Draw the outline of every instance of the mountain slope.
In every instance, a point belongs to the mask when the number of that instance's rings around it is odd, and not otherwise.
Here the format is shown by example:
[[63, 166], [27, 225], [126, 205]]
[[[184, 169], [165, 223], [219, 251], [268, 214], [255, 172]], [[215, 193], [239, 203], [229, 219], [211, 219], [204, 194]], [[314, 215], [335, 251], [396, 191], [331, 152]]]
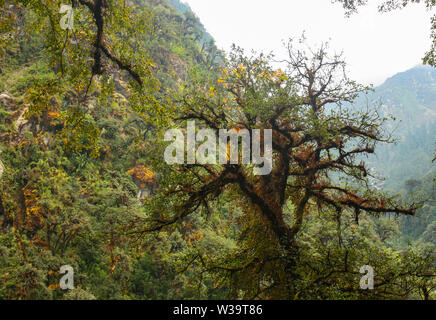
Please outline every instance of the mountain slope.
[[[87, 106], [89, 113], [83, 121], [99, 130], [99, 154], [93, 158], [87, 151], [63, 150], [61, 139], [55, 139], [66, 123], [61, 114], [69, 107], [62, 96], [52, 100], [49, 109], [37, 115], [28, 116], [25, 96], [38, 80], [53, 77], [53, 71], [45, 54], [43, 40], [40, 35], [30, 32], [8, 47], [7, 55], [0, 63], [0, 299], [168, 299], [193, 298], [199, 295], [189, 280], [190, 273], [185, 274], [183, 282], [168, 257], [169, 253], [189, 247], [190, 241], [182, 231], [176, 230], [169, 235], [151, 234], [138, 242], [122, 230], [139, 219], [145, 212], [144, 199], [156, 183], [155, 172], [150, 171], [149, 156], [153, 149], [150, 139], [154, 129], [140, 116], [129, 108], [125, 82], [121, 80], [118, 73], [114, 73], [113, 92], [106, 100], [94, 93]], [[165, 0], [135, 0], [134, 5], [148, 8], [152, 13], [155, 32], [151, 35], [139, 34], [155, 64], [155, 73], [161, 84], [161, 93], [177, 86], [193, 66], [201, 70], [213, 70], [217, 51], [213, 44], [201, 45], [203, 27], [191, 12], [180, 13]], [[58, 270], [61, 265], [71, 265], [75, 271], [75, 289], [67, 293], [59, 288]], [[221, 291], [207, 288], [201, 292], [201, 297], [224, 297]], [[71, 95], [71, 88], [66, 88], [65, 96]]]
[[378, 110], [385, 115], [392, 114], [397, 121], [389, 122], [387, 126], [389, 131], [393, 131], [393, 137], [398, 141], [394, 144], [381, 145], [376, 148], [376, 154], [368, 160], [379, 176], [385, 177], [385, 182], [378, 182], [378, 186], [396, 193], [402, 193], [406, 198], [413, 194], [419, 194], [425, 201], [422, 208], [412, 217], [402, 217], [400, 226], [401, 234], [399, 239], [402, 246], [406, 246], [408, 242], [414, 243], [418, 242], [436, 244], [436, 208], [434, 200], [436, 196], [434, 186], [436, 175], [436, 164], [432, 163], [436, 140], [436, 69], [424, 66], [418, 66], [412, 69], [397, 74], [390, 78], [366, 97], [360, 97], [359, 103], [363, 104], [368, 102], [376, 105], [380, 102]]
[[366, 97], [361, 97], [358, 103], [363, 104], [368, 102], [373, 105], [379, 104], [378, 110], [385, 115], [392, 114], [396, 120], [387, 124], [388, 129], [396, 140], [395, 144], [378, 146], [376, 150], [376, 156], [370, 159], [371, 164], [386, 177], [385, 187], [398, 191], [407, 179], [430, 175], [435, 166], [430, 162], [433, 158], [436, 139], [436, 69], [425, 66], [418, 66], [412, 69], [395, 75], [387, 80]]

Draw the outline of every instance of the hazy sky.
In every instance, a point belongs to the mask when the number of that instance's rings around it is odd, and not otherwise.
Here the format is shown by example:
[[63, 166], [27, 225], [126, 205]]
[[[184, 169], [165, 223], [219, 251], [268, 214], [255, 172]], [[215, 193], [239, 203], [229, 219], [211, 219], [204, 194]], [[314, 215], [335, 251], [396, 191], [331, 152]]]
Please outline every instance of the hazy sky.
[[292, 37], [299, 37], [305, 30], [306, 37], [313, 43], [329, 40], [331, 49], [337, 52], [344, 51], [350, 75], [353, 79], [366, 84], [379, 84], [394, 74], [411, 68], [420, 63], [422, 58], [430, 45], [430, 13], [421, 5], [412, 5], [404, 10], [381, 14], [377, 13], [377, 1], [369, 1], [369, 5], [361, 8], [359, 13], [349, 18], [345, 17], [341, 4], [332, 4], [330, 0], [181, 0], [190, 5], [208, 31], [216, 40], [218, 47], [227, 51], [233, 42], [243, 48], [266, 52], [272, 51], [280, 55], [282, 48], [282, 40]]

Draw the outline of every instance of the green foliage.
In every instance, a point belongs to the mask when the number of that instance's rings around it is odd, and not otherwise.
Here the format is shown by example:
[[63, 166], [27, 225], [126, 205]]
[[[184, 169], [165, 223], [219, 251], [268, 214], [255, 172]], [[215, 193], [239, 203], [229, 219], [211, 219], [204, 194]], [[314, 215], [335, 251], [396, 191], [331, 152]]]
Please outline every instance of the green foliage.
[[[254, 128], [265, 128], [276, 115], [278, 106], [297, 106], [281, 116], [281, 122], [302, 125], [316, 143], [328, 143], [340, 135], [336, 128], [351, 119], [363, 118], [361, 126], [378, 134], [382, 118], [363, 112], [326, 113], [320, 119], [308, 105], [298, 83], [302, 79], [290, 71], [275, 70], [269, 63], [271, 56], [246, 57], [238, 48], [226, 60], [189, 7], [177, 0], [136, 0], [127, 5], [122, 1], [104, 1], [105, 5], [92, 9], [83, 1], [0, 0], [0, 92], [7, 94], [0, 107], [0, 157], [1, 161], [0, 192], [0, 299], [274, 299], [289, 297], [286, 251], [263, 214], [251, 204], [237, 185], [223, 187], [208, 194], [197, 207], [179, 206], [190, 198], [187, 193], [166, 191], [192, 183], [196, 188], [203, 182], [198, 179], [217, 169], [169, 166], [162, 159], [165, 146], [162, 137], [166, 129], [175, 126], [178, 118], [194, 113], [212, 117], [208, 125], [230, 129], [244, 121]], [[434, 298], [430, 244], [435, 243], [434, 205], [425, 203], [413, 222], [362, 216], [358, 225], [352, 211], [345, 209], [340, 216], [332, 205], [313, 200], [298, 214], [299, 192], [288, 190], [282, 212], [285, 225], [296, 226], [294, 266], [294, 299], [351, 299]], [[359, 287], [359, 267], [370, 263], [376, 270], [376, 290], [364, 293]], [[338, 86], [334, 99], [350, 101], [364, 88], [347, 79]], [[59, 267], [70, 264], [75, 270], [75, 289], [66, 292], [59, 288]], [[61, 3], [74, 5], [74, 29], [62, 30], [59, 24]], [[411, 193], [420, 188], [430, 191], [427, 180], [421, 183], [411, 181], [407, 187]], [[359, 169], [347, 170], [346, 175], [366, 181]], [[274, 198], [277, 194], [264, 188], [262, 196]], [[246, 166], [247, 178], [253, 182], [252, 166]], [[393, 198], [383, 198], [388, 206], [396, 204]], [[304, 180], [288, 179], [295, 186]], [[416, 246], [404, 246], [408, 240], [416, 242]], [[321, 53], [314, 61], [326, 59]], [[167, 219], [173, 223], [158, 224]]]

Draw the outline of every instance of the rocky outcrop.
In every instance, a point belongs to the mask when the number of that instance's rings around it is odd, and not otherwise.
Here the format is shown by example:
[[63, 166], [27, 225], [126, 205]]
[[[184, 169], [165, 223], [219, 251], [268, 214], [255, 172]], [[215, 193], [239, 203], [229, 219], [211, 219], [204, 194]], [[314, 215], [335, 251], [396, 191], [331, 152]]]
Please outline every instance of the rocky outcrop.
[[17, 105], [17, 102], [15, 98], [11, 96], [7, 93], [2, 93], [0, 96], [0, 107], [6, 111], [10, 112], [10, 116], [4, 121], [12, 123], [15, 121], [15, 129], [18, 133], [22, 133], [24, 131], [29, 129], [28, 122], [25, 116], [26, 112], [27, 112], [28, 108]]
[[2, 93], [1, 95], [0, 93], [0, 106], [7, 110], [8, 110], [12, 109], [15, 105], [14, 99], [6, 93]]
[[21, 111], [19, 116], [15, 123], [15, 130], [20, 133], [29, 129], [30, 128], [25, 128], [28, 123], [28, 121], [25, 116], [26, 113], [28, 109], [27, 110], [27, 107]]
[[[0, 158], [0, 179], [2, 178], [5, 168]], [[1, 159], [2, 150], [0, 150], [0, 157]]]
[[4, 167], [4, 166], [1, 160], [0, 161], [0, 179], [1, 179], [5, 168]]
[[[0, 94], [0, 107], [7, 109], [13, 102], [13, 100], [8, 94], [4, 93]], [[2, 176], [4, 171], [4, 166], [0, 158], [0, 180]], [[1, 155], [1, 149], [0, 151], [0, 157]]]

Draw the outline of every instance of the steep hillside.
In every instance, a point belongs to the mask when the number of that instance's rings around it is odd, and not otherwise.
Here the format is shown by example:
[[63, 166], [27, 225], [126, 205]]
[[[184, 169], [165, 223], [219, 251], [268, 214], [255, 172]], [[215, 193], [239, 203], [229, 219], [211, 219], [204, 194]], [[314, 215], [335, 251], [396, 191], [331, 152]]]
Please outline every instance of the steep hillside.
[[436, 119], [436, 69], [428, 66], [419, 66], [401, 73], [399, 73], [388, 79], [380, 86], [376, 88], [376, 96], [380, 98], [387, 108], [387, 111], [394, 113], [402, 122], [399, 128], [400, 130], [409, 127], [418, 127], [422, 125], [433, 123]]
[[393, 132], [393, 137], [398, 141], [394, 144], [380, 145], [376, 150], [376, 155], [370, 158], [371, 166], [386, 180], [375, 182], [383, 189], [401, 193], [406, 198], [412, 195], [419, 195], [424, 201], [423, 206], [414, 217], [402, 217], [400, 229], [402, 231], [401, 240], [404, 246], [407, 242], [419, 241], [436, 244], [436, 208], [435, 204], [436, 194], [435, 189], [436, 165], [433, 161], [436, 139], [436, 69], [428, 66], [418, 66], [407, 71], [397, 74], [390, 78], [367, 97], [359, 99], [361, 104], [368, 102], [381, 106], [377, 109], [385, 115], [393, 115], [397, 121], [388, 122], [388, 131]]
[[360, 99], [360, 103], [364, 105], [368, 103], [376, 106], [385, 115], [393, 115], [397, 121], [388, 122], [388, 131], [393, 133], [393, 137], [398, 142], [390, 145], [380, 145], [376, 150], [376, 157], [371, 159], [371, 165], [386, 177], [385, 188], [399, 190], [404, 187], [404, 183], [407, 179], [428, 176], [434, 168], [433, 160], [436, 138], [436, 69], [425, 66], [419, 66], [407, 71], [397, 74], [390, 78], [366, 97]]
[[[64, 144], [68, 139], [78, 139], [73, 131], [62, 138], [62, 132], [68, 119], [65, 115], [70, 107], [69, 100], [74, 94], [72, 88], [66, 88], [66, 95], [50, 99], [46, 110], [38, 114], [30, 114], [28, 97], [37, 83], [56, 78], [44, 52], [43, 41], [39, 35], [30, 32], [24, 34], [8, 48], [6, 56], [0, 63], [0, 299], [111, 299], [166, 299], [199, 296], [188, 281], [181, 281], [167, 255], [173, 248], [182, 249], [189, 246], [182, 227], [168, 235], [149, 235], [139, 243], [122, 231], [145, 213], [142, 203], [156, 185], [156, 173], [151, 170], [147, 160], [154, 147], [148, 142], [154, 128], [128, 106], [127, 85], [118, 72], [113, 72], [112, 94], [108, 100], [93, 92], [87, 104], [88, 114], [80, 121], [85, 127], [98, 133], [98, 155], [85, 148], [81, 150], [67, 150]], [[141, 36], [155, 67], [154, 72], [160, 83], [158, 98], [177, 85], [194, 65], [199, 70], [214, 70], [220, 54], [212, 42], [200, 43], [208, 35], [203, 35], [204, 28], [190, 10], [178, 11], [165, 0], [135, 1], [139, 11], [145, 7], [152, 12], [154, 33]], [[76, 271], [75, 289], [67, 295], [59, 288], [59, 265], [72, 265]], [[89, 144], [86, 133], [78, 138], [79, 143]], [[202, 294], [213, 298], [215, 293], [207, 289]]]

